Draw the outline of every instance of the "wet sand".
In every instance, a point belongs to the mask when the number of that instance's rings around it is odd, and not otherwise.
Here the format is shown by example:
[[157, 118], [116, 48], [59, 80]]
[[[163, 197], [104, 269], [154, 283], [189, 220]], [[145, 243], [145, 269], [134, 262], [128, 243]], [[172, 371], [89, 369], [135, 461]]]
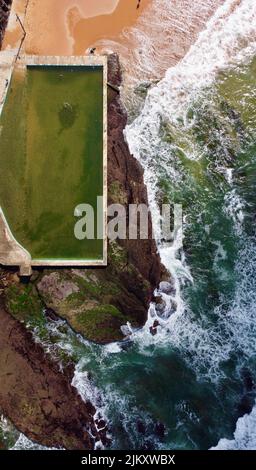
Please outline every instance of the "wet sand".
[[[99, 52], [112, 51], [119, 53], [123, 65], [125, 85], [132, 87], [142, 81], [161, 79], [168, 68], [177, 64], [186, 54], [192, 45], [197, 39], [200, 32], [204, 29], [207, 22], [215, 12], [219, 6], [223, 4], [225, 0], [198, 0], [195, 3], [190, 0], [152, 0], [146, 9], [141, 12], [137, 20], [131, 28], [126, 28], [116, 37], [111, 36], [98, 41], [94, 44]], [[78, 37], [75, 29], [74, 38]]]
[[67, 16], [68, 28], [71, 36], [74, 42], [74, 48], [73, 52], [76, 54], [83, 54], [89, 46], [94, 44], [97, 41], [103, 39], [113, 40], [117, 39], [122, 32], [135, 24], [146, 8], [148, 8], [152, 2], [151, 0], [141, 0], [139, 4], [137, 0], [119, 0], [115, 9], [111, 15], [101, 15], [90, 18], [82, 18], [78, 7], [69, 10]]
[[30, 0], [27, 13], [26, 24], [27, 35], [25, 44], [26, 52], [30, 54], [55, 55], [82, 55], [88, 52], [88, 48], [95, 46], [98, 54], [113, 51], [119, 54], [123, 67], [125, 88], [130, 88], [142, 81], [160, 79], [168, 68], [183, 58], [196, 39], [208, 20], [219, 6], [224, 3], [224, 0], [199, 0], [195, 3], [190, 0], [139, 0], [108, 0], [54, 0], [43, 0]]
[[97, 0], [54, 0], [45, 0], [41, 2], [37, 0], [30, 0], [27, 13], [26, 28], [28, 32], [26, 40], [26, 52], [30, 54], [58, 55], [65, 54], [83, 55], [90, 45], [101, 39], [115, 38], [121, 33], [123, 29], [132, 26], [152, 0], [141, 0], [139, 4], [137, 0]]
[[[197, 0], [196, 4], [190, 0], [139, 0], [96, 0], [14, 0], [14, 4], [22, 16], [25, 4], [28, 3], [25, 25], [27, 33], [24, 45], [25, 51], [29, 54], [54, 55], [82, 55], [88, 53], [89, 47], [96, 47], [96, 55], [113, 51], [119, 54], [123, 68], [124, 88], [123, 98], [127, 106], [129, 100], [137, 100], [130, 91], [138, 84], [143, 81], [149, 81], [161, 79], [167, 69], [180, 61], [186, 54], [191, 46], [195, 41], [209, 19], [225, 0]], [[8, 29], [4, 43], [4, 47], [14, 47], [22, 36], [22, 31], [14, 16]]]

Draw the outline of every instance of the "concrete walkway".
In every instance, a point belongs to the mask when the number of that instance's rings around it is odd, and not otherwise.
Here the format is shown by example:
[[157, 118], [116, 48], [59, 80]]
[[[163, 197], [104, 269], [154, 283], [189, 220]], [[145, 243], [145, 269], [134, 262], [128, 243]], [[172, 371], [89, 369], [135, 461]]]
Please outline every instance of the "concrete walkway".
[[31, 257], [28, 252], [19, 245], [12, 235], [4, 216], [2, 211], [0, 208], [0, 264], [11, 266], [20, 266], [20, 275], [26, 276], [31, 274]]
[[[23, 34], [21, 27], [18, 23], [16, 15], [18, 13], [22, 21], [24, 19], [27, 3], [25, 0], [20, 1], [14, 0], [12, 6], [7, 27], [6, 32], [11, 31], [15, 28], [19, 29], [20, 36], [14, 48], [6, 48], [3, 42], [3, 50], [0, 51], [0, 115], [4, 105], [8, 90], [13, 70], [17, 57]], [[31, 275], [31, 256], [15, 239], [12, 234], [0, 206], [0, 264], [12, 266], [20, 266], [20, 275]]]

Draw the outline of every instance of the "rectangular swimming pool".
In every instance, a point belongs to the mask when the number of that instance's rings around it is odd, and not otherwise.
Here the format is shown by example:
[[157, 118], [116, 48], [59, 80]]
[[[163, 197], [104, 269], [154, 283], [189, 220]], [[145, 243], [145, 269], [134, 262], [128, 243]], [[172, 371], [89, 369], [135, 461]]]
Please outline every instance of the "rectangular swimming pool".
[[[86, 202], [93, 207], [95, 215], [95, 234], [97, 230], [97, 197], [102, 196], [106, 207], [106, 113], [104, 73], [104, 65], [78, 65], [65, 65], [65, 60], [58, 60], [58, 64], [47, 63], [38, 65], [27, 59], [24, 66], [17, 66], [14, 70], [0, 121], [0, 204], [13, 236], [21, 246], [30, 253], [33, 265], [106, 264], [106, 238], [78, 240], [74, 235], [74, 226], [77, 220], [74, 215], [75, 206]], [[102, 224], [106, 224], [104, 209], [102, 215]]]

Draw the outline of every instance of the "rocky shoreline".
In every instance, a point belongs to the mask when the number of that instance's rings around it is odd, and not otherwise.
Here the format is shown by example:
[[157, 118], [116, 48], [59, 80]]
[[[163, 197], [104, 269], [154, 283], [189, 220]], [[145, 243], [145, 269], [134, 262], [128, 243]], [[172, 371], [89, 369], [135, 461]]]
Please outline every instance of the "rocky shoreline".
[[21, 432], [34, 441], [49, 447], [59, 447], [69, 449], [93, 449], [96, 441], [102, 440], [106, 442], [106, 433], [98, 432], [94, 421], [95, 409], [89, 402], [84, 403], [71, 383], [73, 372], [72, 366], [62, 374], [57, 363], [53, 362], [45, 353], [42, 347], [34, 341], [32, 335], [21, 323], [10, 316], [6, 311], [1, 301], [0, 303], [0, 319], [1, 323], [0, 344], [0, 368], [1, 372], [0, 405], [2, 413], [10, 419]]
[[[1, 374], [0, 407], [1, 412], [10, 419], [17, 429], [36, 442], [51, 447], [62, 447], [68, 449], [92, 449], [97, 441], [101, 441], [106, 446], [108, 442], [106, 427], [97, 432], [97, 422], [94, 417], [96, 411], [92, 404], [83, 402], [76, 390], [71, 384], [74, 368], [70, 365], [61, 371], [58, 363], [47, 355], [42, 346], [36, 343], [31, 333], [26, 328], [27, 322], [45, 320], [45, 307], [53, 319], [64, 318], [74, 330], [88, 339], [104, 344], [125, 338], [120, 328], [128, 322], [135, 327], [141, 327], [145, 322], [150, 301], [164, 271], [159, 258], [154, 240], [150, 237], [149, 240], [129, 240], [111, 243], [108, 252], [109, 263], [107, 268], [87, 269], [39, 270], [34, 272], [29, 283], [23, 283], [14, 270], [0, 268], [0, 315], [2, 327], [0, 333], [0, 352]], [[109, 60], [108, 127], [108, 169], [109, 203], [121, 203], [127, 206], [131, 203], [147, 203], [147, 192], [143, 180], [143, 172], [138, 162], [131, 156], [123, 135], [123, 130], [128, 120], [120, 99], [118, 89], [121, 84], [121, 70], [117, 55], [110, 55]], [[7, 17], [1, 23], [1, 31], [5, 28]], [[149, 228], [152, 235], [151, 220]]]

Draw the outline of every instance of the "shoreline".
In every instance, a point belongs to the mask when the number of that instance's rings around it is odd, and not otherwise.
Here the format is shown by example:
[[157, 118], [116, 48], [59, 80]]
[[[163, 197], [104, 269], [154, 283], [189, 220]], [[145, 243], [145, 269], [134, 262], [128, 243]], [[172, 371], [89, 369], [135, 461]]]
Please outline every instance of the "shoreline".
[[[95, 6], [95, 2], [90, 1], [86, 8], [80, 4], [79, 0], [57, 0], [53, 3], [52, 0], [46, 0], [42, 3], [35, 0], [29, 0], [26, 14], [25, 27], [27, 33], [25, 50], [27, 54], [46, 55], [84, 55], [88, 47], [98, 40], [109, 37], [109, 33], [115, 38], [121, 33], [124, 28], [132, 27], [142, 13], [152, 2], [152, 0], [141, 0], [140, 7], [137, 8], [138, 0], [130, 0], [127, 7], [127, 0], [108, 0], [109, 8], [104, 10]], [[20, 35], [19, 26], [13, 22], [13, 29], [7, 32], [3, 46], [4, 49], [14, 47], [18, 40]], [[16, 5], [17, 0], [14, 0], [15, 9]], [[26, 0], [22, 0], [24, 7]], [[21, 10], [22, 3], [18, 5]]]
[[[49, 447], [64, 447], [68, 449], [93, 449], [93, 443], [89, 433], [83, 430], [83, 422], [87, 423], [98, 440], [105, 439], [105, 432], [100, 436], [96, 429], [94, 421], [95, 409], [89, 402], [84, 403], [75, 388], [70, 385], [72, 371], [68, 370], [63, 373], [59, 370], [58, 363], [47, 357], [41, 345], [35, 343], [31, 333], [22, 324], [7, 313], [1, 299], [0, 301], [0, 317], [3, 328], [0, 335], [1, 353], [1, 372], [5, 379], [1, 384], [0, 401], [1, 410], [19, 430], [34, 441]], [[52, 431], [48, 432], [51, 427]]]
[[[120, 326], [128, 321], [136, 328], [144, 325], [147, 318], [147, 312], [149, 304], [152, 299], [154, 289], [158, 286], [161, 276], [165, 271], [161, 265], [155, 242], [152, 238], [152, 227], [150, 219], [149, 230], [149, 240], [142, 241], [138, 240], [130, 240], [116, 244], [115, 248], [110, 250], [109, 264], [107, 268], [98, 269], [99, 277], [98, 283], [102, 284], [117, 284], [117, 289], [112, 288], [114, 294], [99, 301], [98, 297], [93, 298], [92, 306], [96, 306], [97, 316], [103, 303], [104, 315], [113, 323], [111, 337], [105, 339], [104, 330], [100, 335], [100, 342], [106, 343], [123, 339], [120, 330]], [[127, 115], [124, 109], [118, 93], [111, 89], [108, 101], [108, 168], [108, 184], [109, 188], [108, 197], [110, 201], [117, 202], [121, 198], [128, 203], [137, 200], [147, 204], [147, 191], [143, 179], [143, 172], [139, 162], [132, 157], [124, 138], [123, 131], [127, 122]], [[121, 85], [122, 80], [119, 60], [116, 56], [112, 56], [108, 81], [118, 89]], [[75, 330], [83, 334], [79, 325], [72, 318], [71, 325]], [[12, 19], [15, 15], [16, 1], [14, 1], [9, 24], [12, 24]], [[98, 341], [98, 333], [95, 339], [88, 334], [88, 327], [83, 335], [89, 339]], [[46, 305], [54, 308], [56, 300], [53, 293], [52, 305]], [[118, 312], [118, 320], [110, 313], [113, 304], [113, 315]], [[36, 5], [35, 0], [29, 0], [28, 5]], [[22, 49], [26, 50], [27, 36]], [[23, 0], [23, 8], [28, 4]], [[68, 321], [68, 311], [64, 316]], [[56, 283], [64, 282], [61, 278]], [[121, 292], [116, 295], [115, 290]], [[63, 316], [62, 310], [59, 316]], [[137, 254], [141, 255], [139, 260]], [[27, 16], [25, 23], [27, 25]], [[44, 296], [44, 288], [42, 290]]]

